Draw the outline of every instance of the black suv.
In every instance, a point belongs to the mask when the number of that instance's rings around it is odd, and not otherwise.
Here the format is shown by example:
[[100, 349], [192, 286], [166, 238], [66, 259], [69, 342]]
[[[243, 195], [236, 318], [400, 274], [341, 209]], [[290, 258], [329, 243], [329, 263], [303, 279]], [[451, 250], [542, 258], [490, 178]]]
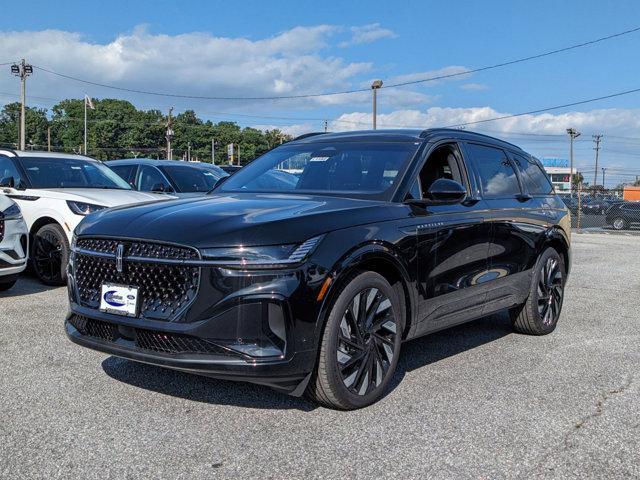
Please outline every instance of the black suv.
[[621, 202], [613, 205], [606, 213], [606, 223], [615, 229], [618, 230], [628, 229], [633, 226], [635, 227], [640, 226], [640, 202]]
[[[212, 194], [203, 197], [113, 209], [88, 216], [77, 229], [69, 269], [70, 308], [65, 331], [73, 342], [121, 357], [208, 376], [260, 383], [294, 395], [306, 394], [324, 405], [351, 410], [379, 400], [393, 375], [403, 341], [507, 309], [518, 332], [542, 336], [553, 331], [560, 315], [570, 260], [570, 217], [538, 161], [516, 146], [490, 137], [456, 129], [373, 131], [309, 135], [272, 150], [218, 184]], [[260, 177], [283, 172], [281, 183], [268, 182], [269, 190], [260, 190]]]

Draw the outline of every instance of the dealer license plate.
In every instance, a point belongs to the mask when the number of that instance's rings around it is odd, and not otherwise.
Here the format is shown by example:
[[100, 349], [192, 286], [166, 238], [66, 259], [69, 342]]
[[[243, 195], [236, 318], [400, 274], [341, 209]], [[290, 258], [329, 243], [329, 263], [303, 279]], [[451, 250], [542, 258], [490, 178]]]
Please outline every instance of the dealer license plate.
[[127, 316], [137, 316], [138, 294], [138, 288], [113, 284], [103, 284], [101, 289], [100, 306], [100, 311]]

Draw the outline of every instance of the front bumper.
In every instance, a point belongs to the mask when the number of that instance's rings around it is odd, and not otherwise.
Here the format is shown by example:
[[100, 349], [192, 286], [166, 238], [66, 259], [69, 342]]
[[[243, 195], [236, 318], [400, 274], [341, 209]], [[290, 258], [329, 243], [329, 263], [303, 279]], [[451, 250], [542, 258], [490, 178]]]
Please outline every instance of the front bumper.
[[[297, 396], [303, 393], [310, 377], [310, 366], [315, 362], [315, 352], [311, 350], [291, 353], [285, 356], [255, 359], [226, 347], [187, 333], [188, 329], [152, 330], [85, 317], [70, 311], [65, 322], [65, 328], [68, 338], [76, 344], [130, 360], [209, 377], [260, 384]], [[80, 317], [94, 323], [89, 328], [76, 320]], [[188, 351], [191, 343], [199, 346], [194, 351]]]
[[16, 275], [25, 270], [27, 263], [28, 239], [28, 231], [24, 220], [19, 219], [13, 220], [6, 220], [4, 227], [4, 236], [0, 244], [0, 276]]

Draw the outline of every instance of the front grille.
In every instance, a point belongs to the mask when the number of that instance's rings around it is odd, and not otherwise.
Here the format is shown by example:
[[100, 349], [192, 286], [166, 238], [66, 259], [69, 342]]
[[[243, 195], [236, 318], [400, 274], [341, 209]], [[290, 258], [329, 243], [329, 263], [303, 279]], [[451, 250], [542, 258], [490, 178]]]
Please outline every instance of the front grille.
[[[76, 252], [74, 259], [74, 273], [80, 303], [84, 306], [92, 308], [99, 308], [102, 284], [107, 283], [138, 287], [139, 309], [140, 316], [151, 319], [166, 320], [172, 319], [191, 303], [196, 295], [200, 278], [200, 267], [160, 263], [162, 259], [174, 260], [195, 259], [199, 258], [197, 251], [188, 248], [142, 242], [120, 241], [108, 239], [82, 239], [77, 241], [77, 247], [82, 251]], [[124, 259], [122, 272], [117, 272], [115, 254], [118, 244], [124, 247]], [[160, 262], [149, 261], [127, 260], [127, 257], [141, 257], [160, 260]], [[92, 252], [103, 254], [113, 254], [114, 257], [95, 256]]]
[[73, 315], [68, 321], [83, 335], [99, 338], [104, 340], [113, 341], [118, 338], [117, 326], [109, 323], [94, 320], [84, 316], [78, 315]]
[[[148, 351], [172, 354], [201, 354], [224, 355], [233, 355], [230, 351], [206, 340], [182, 334], [163, 332], [134, 328], [135, 336], [134, 342], [137, 348]], [[113, 342], [121, 338], [117, 325], [79, 315], [72, 315], [69, 319], [69, 323], [75, 327], [80, 334]]]
[[199, 259], [198, 253], [193, 249], [177, 246], [138, 241], [133, 241], [125, 242], [113, 239], [88, 238], [90, 239], [79, 239], [77, 242], [77, 248], [88, 251], [115, 255], [118, 245], [122, 243], [125, 248], [125, 255], [129, 256], [159, 259], [186, 260], [187, 259]]

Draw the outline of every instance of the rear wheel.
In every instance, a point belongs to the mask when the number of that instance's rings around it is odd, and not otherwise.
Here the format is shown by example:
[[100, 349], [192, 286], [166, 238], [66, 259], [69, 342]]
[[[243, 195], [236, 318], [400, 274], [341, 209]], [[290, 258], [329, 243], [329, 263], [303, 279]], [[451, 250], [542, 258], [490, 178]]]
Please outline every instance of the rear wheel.
[[554, 248], [549, 247], [544, 251], [539, 260], [533, 276], [528, 299], [523, 305], [511, 311], [511, 317], [515, 330], [521, 333], [536, 335], [544, 335], [552, 332], [556, 327], [560, 314], [563, 302], [565, 275], [565, 266], [562, 258]]
[[321, 341], [318, 363], [307, 392], [312, 399], [328, 407], [345, 410], [360, 408], [372, 404], [381, 397], [393, 375], [397, 364], [403, 326], [402, 314], [395, 290], [381, 275], [373, 272], [365, 272], [352, 277], [332, 305]]
[[53, 286], [57, 286], [64, 285], [66, 281], [66, 270], [69, 254], [69, 247], [67, 238], [64, 232], [60, 226], [52, 223], [43, 226], [35, 234], [31, 251], [32, 253], [32, 263], [35, 273], [42, 283]]
[[624, 218], [620, 217], [617, 217], [613, 219], [612, 225], [615, 230], [622, 230], [626, 228], [627, 228], [627, 223]]

